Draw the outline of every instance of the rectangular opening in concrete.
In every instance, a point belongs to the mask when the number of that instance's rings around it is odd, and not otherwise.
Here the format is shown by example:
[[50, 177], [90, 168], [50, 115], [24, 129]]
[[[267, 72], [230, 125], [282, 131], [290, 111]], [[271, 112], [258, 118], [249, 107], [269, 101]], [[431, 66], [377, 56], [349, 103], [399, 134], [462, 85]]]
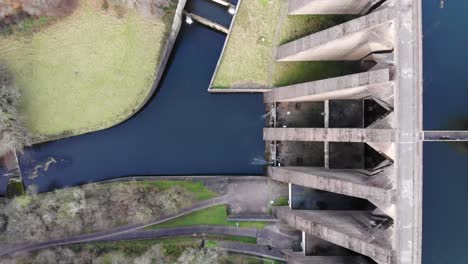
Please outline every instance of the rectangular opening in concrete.
[[296, 185], [291, 185], [291, 199], [290, 201], [291, 209], [296, 210], [353, 210], [351, 211], [360, 210], [371, 211], [377, 208], [372, 203], [365, 199], [358, 198], [330, 192], [310, 188]]
[[283, 141], [281, 142], [277, 142], [277, 157], [278, 165], [283, 166], [301, 166], [324, 167], [324, 142], [313, 142], [291, 141]]
[[329, 169], [367, 169], [371, 170], [377, 167], [387, 160], [384, 156], [365, 143], [332, 142], [329, 142]]
[[278, 102], [277, 104], [276, 119], [277, 117], [276, 127], [282, 127], [305, 128], [324, 128], [324, 101], [318, 102]]
[[364, 128], [364, 107], [362, 98], [358, 100], [350, 99], [344, 100], [329, 100], [329, 128]]
[[365, 143], [331, 142], [329, 144], [329, 167], [332, 169], [364, 169], [365, 165], [364, 160], [364, 153]]

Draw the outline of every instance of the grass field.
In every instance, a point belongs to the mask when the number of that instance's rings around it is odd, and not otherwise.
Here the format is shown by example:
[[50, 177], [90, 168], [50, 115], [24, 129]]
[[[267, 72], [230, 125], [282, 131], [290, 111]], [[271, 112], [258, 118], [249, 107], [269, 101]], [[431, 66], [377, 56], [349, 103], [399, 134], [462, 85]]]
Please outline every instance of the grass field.
[[128, 12], [124, 19], [109, 15], [94, 7], [86, 0], [80, 0], [78, 8], [72, 15], [43, 28], [34, 34], [25, 34], [18, 32], [0, 38], [0, 61], [5, 63], [12, 72], [16, 82], [22, 93], [22, 112], [34, 137], [53, 138], [80, 134], [109, 127], [128, 117], [142, 103], [152, 87], [156, 70], [169, 30], [173, 14], [167, 14], [164, 19], [147, 19], [133, 11]]
[[[228, 221], [227, 218], [228, 218], [226, 209], [226, 205], [219, 205], [192, 213], [167, 222], [150, 227], [150, 229], [155, 229], [175, 227], [185, 226], [204, 225], [217, 225], [232, 226], [236, 226], [236, 222]], [[247, 222], [239, 222], [239, 227], [248, 228], [256, 228], [260, 229], [266, 226], [265, 222]]]
[[287, 16], [286, 11], [287, 6], [281, 1], [257, 0], [242, 0], [230, 37], [213, 84], [213, 88], [253, 88], [283, 86], [303, 82], [334, 77], [354, 72], [354, 64], [347, 62], [275, 62], [273, 56], [277, 46], [342, 23], [355, 17], [347, 15], [313, 15]]

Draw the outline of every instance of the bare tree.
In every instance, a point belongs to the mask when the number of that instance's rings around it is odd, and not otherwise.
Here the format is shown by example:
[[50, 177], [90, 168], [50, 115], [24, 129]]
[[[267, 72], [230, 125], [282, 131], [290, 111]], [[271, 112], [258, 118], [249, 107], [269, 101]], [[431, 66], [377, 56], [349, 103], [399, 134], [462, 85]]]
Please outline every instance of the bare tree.
[[176, 264], [184, 264], [188, 263], [193, 264], [217, 264], [220, 262], [220, 258], [223, 257], [224, 252], [219, 249], [209, 248], [197, 249], [193, 248], [189, 248], [182, 252], [182, 253], [177, 260]]
[[8, 71], [5, 65], [0, 65], [0, 156], [4, 156], [7, 152], [15, 150], [22, 151], [23, 147], [31, 145], [31, 139], [29, 133], [22, 120], [19, 113], [19, 105], [20, 93], [13, 81], [11, 74]]

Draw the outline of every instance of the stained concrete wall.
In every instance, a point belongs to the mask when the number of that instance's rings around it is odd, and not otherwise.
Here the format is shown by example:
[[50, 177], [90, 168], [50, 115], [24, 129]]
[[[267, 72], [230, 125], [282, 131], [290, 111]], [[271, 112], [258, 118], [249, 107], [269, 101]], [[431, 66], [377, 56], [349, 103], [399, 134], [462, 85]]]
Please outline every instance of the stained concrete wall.
[[264, 94], [264, 103], [279, 102], [288, 102], [292, 101], [296, 102], [305, 101], [321, 101], [333, 99], [359, 99], [371, 95], [384, 98], [388, 97], [385, 92], [390, 88], [393, 96], [393, 68], [387, 68], [378, 70], [354, 74], [333, 78], [275, 88]]
[[371, 264], [372, 262], [360, 256], [301, 256], [297, 254], [289, 254], [287, 260], [287, 264]]
[[[393, 200], [393, 193], [391, 190], [391, 182], [387, 179], [393, 176], [393, 169], [389, 168], [385, 171], [381, 172], [381, 175], [368, 176], [353, 170], [336, 170], [317, 167], [268, 167], [268, 175], [274, 180], [326, 191], [366, 199], [377, 204], [390, 204]], [[379, 177], [388, 178], [378, 182], [375, 179]]]
[[395, 253], [392, 249], [390, 242], [390, 235], [387, 231], [377, 230], [373, 230], [369, 225], [369, 217], [367, 212], [355, 211], [296, 211], [286, 207], [277, 207], [274, 211], [279, 220], [291, 226], [317, 237], [367, 256], [371, 258], [380, 264], [388, 264], [393, 263], [395, 257]]
[[334, 60], [359, 60], [367, 56], [372, 52], [387, 51], [393, 50], [394, 34], [394, 18], [395, 16], [393, 8], [389, 7], [382, 10], [371, 13], [367, 15], [305, 37], [280, 46], [277, 50], [276, 59], [279, 61], [311, 61]]
[[322, 142], [326, 141], [331, 142], [384, 142], [386, 143], [395, 141], [395, 133], [393, 129], [370, 129], [348, 128], [263, 128], [263, 139], [266, 141], [303, 141]]
[[321, 14], [363, 14], [370, 10], [370, 8], [378, 1], [372, 0], [289, 0], [288, 13], [291, 15]]

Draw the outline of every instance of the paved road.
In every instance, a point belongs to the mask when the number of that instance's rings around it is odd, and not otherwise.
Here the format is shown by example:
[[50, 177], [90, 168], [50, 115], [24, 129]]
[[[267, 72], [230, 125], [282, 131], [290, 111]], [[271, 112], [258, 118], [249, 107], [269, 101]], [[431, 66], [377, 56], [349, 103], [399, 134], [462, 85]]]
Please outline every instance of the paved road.
[[258, 230], [254, 228], [239, 228], [226, 226], [201, 225], [197, 226], [180, 227], [172, 228], [168, 228], [152, 230], [139, 230], [131, 232], [126, 233], [122, 233], [114, 236], [108, 237], [94, 241], [107, 242], [125, 240], [131, 240], [154, 239], [166, 237], [183, 236], [190, 236], [202, 237], [205, 235], [213, 235], [234, 236], [249, 237], [256, 238], [258, 234]]
[[18, 253], [32, 251], [51, 247], [81, 243], [98, 241], [106, 238], [143, 229], [147, 227], [169, 221], [179, 217], [190, 213], [217, 205], [226, 204], [229, 196], [225, 195], [219, 197], [200, 202], [182, 210], [175, 214], [169, 215], [155, 220], [145, 224], [141, 224], [127, 225], [104, 231], [88, 234], [80, 235], [63, 239], [58, 239], [42, 242], [4, 248], [0, 248], [0, 256], [7, 255], [13, 255]]

